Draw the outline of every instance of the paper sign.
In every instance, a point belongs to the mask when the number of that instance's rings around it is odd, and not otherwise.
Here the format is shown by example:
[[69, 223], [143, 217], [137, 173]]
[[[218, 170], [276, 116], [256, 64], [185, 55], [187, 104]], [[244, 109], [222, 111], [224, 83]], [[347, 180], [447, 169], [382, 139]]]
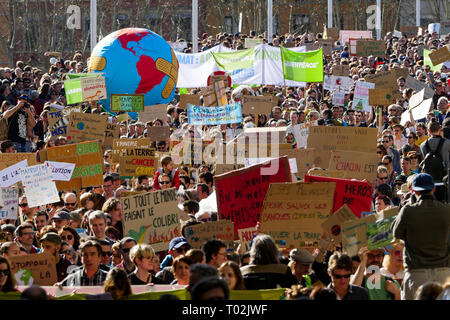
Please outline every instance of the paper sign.
[[375, 106], [381, 105], [383, 106], [387, 106], [392, 104], [395, 103], [396, 99], [392, 94], [392, 89], [369, 89], [369, 104]]
[[167, 119], [168, 115], [167, 114], [167, 104], [157, 104], [159, 105], [146, 106], [145, 105], [144, 110], [139, 112], [139, 121], [141, 121], [144, 123], [158, 119], [162, 120], [163, 122], [168, 120]]
[[249, 228], [239, 229], [238, 231], [240, 243], [240, 252], [243, 253], [248, 252], [250, 249], [250, 244], [253, 239], [255, 236], [256, 232], [256, 228], [255, 227], [251, 227]]
[[349, 93], [351, 88], [352, 87], [354, 83], [352, 79], [347, 76], [337, 76], [331, 75], [333, 76], [325, 76], [324, 79], [324, 89], [336, 92], [338, 91], [344, 93], [344, 92]]
[[16, 280], [17, 285], [22, 286], [40, 285], [41, 286], [53, 286], [57, 281], [57, 276], [55, 258], [49, 253], [44, 253], [40, 254], [35, 254], [21, 255], [8, 258], [11, 268], [11, 272]]
[[107, 94], [105, 81], [105, 77], [101, 76], [97, 77], [83, 77], [80, 79], [81, 83], [82, 93], [82, 98], [84, 102], [102, 100], [107, 98]]
[[347, 221], [351, 220], [355, 220], [357, 219], [353, 213], [348, 207], [345, 203], [342, 207], [333, 214], [325, 221], [321, 224], [324, 231], [328, 233], [335, 242], [338, 243], [342, 241], [342, 224]]
[[155, 173], [155, 166], [157, 165], [157, 161], [155, 157], [155, 149], [145, 148], [126, 148], [120, 156], [119, 167], [120, 177], [131, 177], [136, 176], [145, 175], [153, 177]]
[[273, 107], [276, 106], [271, 96], [258, 96], [244, 95], [242, 98], [242, 114], [261, 114], [270, 115]]
[[188, 226], [185, 230], [186, 238], [187, 242], [193, 247], [191, 248], [201, 249], [206, 241], [214, 239], [218, 239], [224, 241], [227, 245], [227, 247], [232, 248], [234, 247], [234, 227], [233, 222], [226, 220], [219, 220], [205, 223]]
[[400, 123], [401, 125], [405, 125], [408, 121], [411, 121], [411, 113], [412, 115], [413, 120], [418, 120], [426, 118], [432, 107], [433, 99], [431, 98], [421, 102], [420, 104], [415, 107], [411, 109], [409, 109], [402, 113]]
[[429, 57], [433, 65], [434, 66], [435, 66], [448, 61], [450, 60], [450, 52], [448, 46], [445, 46], [437, 50], [433, 50], [429, 55]]
[[344, 106], [345, 100], [345, 93], [343, 92], [335, 92], [333, 93], [332, 104], [335, 105], [340, 106]]
[[388, 245], [392, 242], [393, 238], [393, 231], [391, 228], [392, 223], [396, 218], [396, 216], [392, 216], [390, 217], [378, 220], [375, 222], [367, 224], [367, 230], [368, 250], [374, 250]]
[[261, 38], [245, 38], [245, 47], [246, 49], [251, 48], [253, 48], [257, 46], [258, 45], [263, 43], [263, 39]]
[[367, 223], [375, 222], [376, 217], [374, 215], [370, 215], [363, 218], [355, 220], [348, 220], [342, 223], [342, 237], [343, 251], [350, 256], [354, 256], [358, 254], [359, 249], [362, 247], [366, 247], [368, 243], [367, 240]]
[[251, 167], [237, 170], [222, 175], [214, 176], [214, 183], [217, 194], [217, 201], [220, 218], [233, 221], [235, 228], [235, 238], [239, 237], [236, 230], [249, 227], [254, 227], [259, 220], [262, 204], [270, 183], [281, 182], [291, 182], [291, 174], [289, 170], [288, 157], [282, 157], [262, 164], [255, 165]]
[[149, 148], [151, 147], [151, 143], [150, 139], [114, 139], [113, 144], [112, 162], [114, 163], [118, 163], [121, 155], [123, 151], [127, 148]]
[[0, 220], [5, 219], [11, 219], [16, 220], [18, 212], [18, 188], [0, 188]]
[[422, 91], [420, 90], [425, 89], [425, 93], [424, 98], [427, 99], [432, 98], [434, 94], [434, 90], [430, 88], [427, 84], [416, 79], [410, 76], [407, 77], [405, 85], [408, 88], [410, 88], [417, 92]]
[[379, 156], [375, 153], [370, 153], [351, 151], [344, 151], [336, 150], [331, 152], [331, 157], [328, 169], [330, 170], [345, 171], [345, 178], [350, 179], [366, 180], [370, 183], [375, 183], [376, 177], [376, 171], [378, 166], [379, 160]]
[[188, 112], [187, 110], [189, 124], [198, 125], [216, 125], [225, 124], [238, 123], [242, 122], [242, 111], [240, 102], [224, 106], [210, 107], [205, 107], [197, 106], [189, 104], [188, 107]]
[[74, 112], [69, 115], [69, 123], [67, 127], [67, 138], [72, 142], [82, 142], [90, 140], [103, 140], [107, 125], [108, 116], [104, 115], [91, 114]]
[[36, 207], [50, 203], [60, 202], [60, 198], [53, 177], [52, 171], [48, 164], [42, 164], [20, 169], [20, 175], [29, 207]]
[[37, 164], [36, 158], [36, 154], [32, 153], [0, 153], [0, 170], [2, 170], [26, 159], [28, 165], [33, 165]]
[[50, 161], [46, 161], [50, 167], [52, 171], [53, 177], [54, 180], [59, 181], [70, 181], [74, 170], [75, 168], [75, 164], [73, 163], [58, 162]]
[[0, 187], [6, 188], [11, 186], [21, 181], [20, 170], [20, 169], [28, 166], [27, 161], [26, 159], [9, 167], [0, 171]]
[[366, 211], [371, 211], [372, 198], [373, 192], [373, 186], [366, 182], [354, 180], [315, 176], [305, 175], [305, 182], [337, 182], [334, 197], [333, 212], [337, 211], [342, 205], [346, 204], [358, 218], [361, 216], [361, 212]]
[[140, 94], [111, 94], [111, 111], [118, 112], [122, 111], [133, 112], [144, 111], [144, 95]]
[[424, 99], [425, 94], [425, 90], [423, 88], [422, 90], [412, 95], [409, 100], [409, 105], [408, 109], [412, 109], [420, 104], [421, 104]]
[[147, 137], [152, 141], [164, 141], [170, 138], [170, 128], [167, 126], [152, 126], [147, 128]]
[[181, 109], [187, 110], [187, 106], [188, 104], [197, 105], [199, 106], [200, 104], [200, 97], [202, 97], [198, 94], [182, 94], [184, 95], [180, 95], [180, 102], [179, 104]]
[[175, 188], [163, 190], [157, 190], [152, 192], [140, 194], [129, 197], [121, 197], [121, 202], [123, 222], [124, 236], [129, 236], [135, 239], [138, 244], [145, 243], [150, 244], [156, 252], [167, 250], [172, 239], [181, 235], [181, 230], [179, 216], [180, 210], [177, 205], [177, 197]]
[[371, 112], [371, 107], [369, 103], [369, 89], [373, 89], [375, 88], [375, 84], [367, 82], [360, 81], [356, 81], [355, 89], [353, 99], [353, 105], [355, 110], [357, 110], [367, 112]]
[[333, 196], [336, 185], [335, 183], [311, 183], [299, 182], [297, 183], [272, 183], [270, 186], [263, 203], [260, 220], [262, 230], [276, 241], [280, 243], [285, 242], [287, 247], [307, 247], [312, 246], [314, 242], [320, 241], [322, 232], [321, 224], [328, 218], [332, 211], [333, 201]]

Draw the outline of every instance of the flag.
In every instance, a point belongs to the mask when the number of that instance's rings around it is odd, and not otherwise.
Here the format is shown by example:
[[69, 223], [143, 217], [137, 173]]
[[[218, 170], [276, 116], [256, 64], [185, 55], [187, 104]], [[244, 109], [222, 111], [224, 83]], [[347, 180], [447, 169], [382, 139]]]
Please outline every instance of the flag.
[[253, 64], [255, 55], [255, 51], [254, 47], [249, 49], [241, 50], [230, 52], [211, 52], [214, 58], [218, 67], [223, 70], [229, 70], [229, 71], [233, 70], [251, 68]]
[[302, 52], [295, 52], [282, 47], [281, 48], [281, 53], [284, 78], [287, 80], [291, 80], [301, 82], [323, 82], [324, 78], [323, 69], [323, 53], [322, 48], [316, 51]]

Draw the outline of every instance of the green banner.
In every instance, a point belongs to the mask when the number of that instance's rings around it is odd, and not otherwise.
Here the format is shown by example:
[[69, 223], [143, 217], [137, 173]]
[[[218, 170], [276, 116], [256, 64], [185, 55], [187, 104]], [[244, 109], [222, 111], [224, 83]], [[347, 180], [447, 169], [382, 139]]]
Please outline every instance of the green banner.
[[253, 63], [255, 56], [255, 52], [254, 48], [250, 48], [252, 49], [240, 50], [232, 52], [212, 53], [218, 67], [223, 70], [233, 70], [249, 68], [253, 65]]
[[79, 77], [78, 79], [72, 80], [68, 80], [64, 81], [64, 86], [67, 104], [68, 105], [76, 104], [79, 103], [83, 102], [82, 92], [81, 81]]
[[287, 80], [291, 80], [301, 82], [323, 82], [324, 77], [323, 70], [323, 55], [322, 48], [316, 51], [302, 52], [295, 52], [280, 46], [282, 61], [284, 78]]
[[424, 59], [424, 65], [430, 66], [430, 70], [434, 72], [435, 71], [439, 71], [440, 73], [441, 68], [443, 64], [444, 63], [439, 64], [435, 66], [433, 66], [433, 64], [430, 59], [429, 56], [431, 52], [432, 51], [424, 49], [423, 53]]

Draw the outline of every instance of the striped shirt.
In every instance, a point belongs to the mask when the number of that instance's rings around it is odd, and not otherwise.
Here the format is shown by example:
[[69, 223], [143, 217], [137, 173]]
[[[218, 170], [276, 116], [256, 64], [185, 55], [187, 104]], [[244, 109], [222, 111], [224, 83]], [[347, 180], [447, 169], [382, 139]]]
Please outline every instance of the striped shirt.
[[86, 275], [84, 266], [83, 268], [78, 269], [69, 275], [63, 280], [62, 285], [71, 287], [76, 286], [102, 286], [105, 280], [106, 280], [107, 272], [99, 268], [95, 274], [90, 278]]

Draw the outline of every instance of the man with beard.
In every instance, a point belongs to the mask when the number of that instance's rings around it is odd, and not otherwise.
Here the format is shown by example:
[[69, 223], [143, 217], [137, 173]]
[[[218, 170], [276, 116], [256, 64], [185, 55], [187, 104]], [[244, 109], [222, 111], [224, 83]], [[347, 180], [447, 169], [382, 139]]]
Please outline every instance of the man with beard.
[[351, 284], [361, 286], [365, 288], [369, 294], [371, 300], [401, 300], [401, 295], [400, 286], [397, 281], [382, 275], [380, 271], [384, 257], [384, 250], [382, 249], [369, 250], [366, 246], [360, 249], [358, 254], [360, 258], [361, 262], [355, 274], [350, 281]]

